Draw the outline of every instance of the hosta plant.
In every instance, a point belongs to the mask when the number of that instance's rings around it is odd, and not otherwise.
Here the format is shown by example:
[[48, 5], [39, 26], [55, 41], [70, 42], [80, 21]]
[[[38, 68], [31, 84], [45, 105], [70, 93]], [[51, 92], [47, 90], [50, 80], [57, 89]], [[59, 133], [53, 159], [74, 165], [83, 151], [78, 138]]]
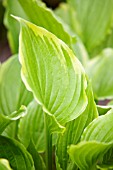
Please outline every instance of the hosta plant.
[[[7, 0], [2, 2], [6, 9], [4, 19], [4, 23], [8, 31], [8, 38], [12, 53], [12, 57], [0, 65], [0, 130], [1, 134], [0, 139], [0, 169], [15, 170], [90, 170], [94, 170], [98, 169], [102, 170], [113, 169], [113, 80], [112, 76], [113, 56], [113, 0], [99, 0], [67, 0], [67, 2], [61, 4], [53, 11], [47, 8], [45, 4], [38, 0]], [[100, 104], [104, 101], [104, 105]]]

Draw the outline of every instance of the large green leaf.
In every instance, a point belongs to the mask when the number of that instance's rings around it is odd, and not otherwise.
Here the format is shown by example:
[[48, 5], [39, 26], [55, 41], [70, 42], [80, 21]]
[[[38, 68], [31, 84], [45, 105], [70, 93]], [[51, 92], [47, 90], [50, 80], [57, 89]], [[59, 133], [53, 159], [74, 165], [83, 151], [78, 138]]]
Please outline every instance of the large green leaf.
[[112, 26], [113, 18], [113, 1], [111, 0], [74, 0], [68, 0], [72, 5], [75, 9], [77, 13], [78, 20], [80, 24], [81, 28], [82, 39], [88, 50], [90, 52], [105, 39], [110, 30]]
[[[27, 148], [31, 140], [33, 141], [38, 152], [39, 151], [44, 151], [45, 147], [44, 132], [44, 119], [42, 107], [39, 105], [38, 105], [36, 101], [33, 101], [28, 105], [27, 110], [27, 114], [24, 118], [20, 120], [19, 127], [18, 136], [21, 142], [22, 142]], [[38, 122], [40, 123], [37, 123]]]
[[112, 74], [113, 64], [113, 49], [108, 49], [110, 48], [103, 50], [98, 56], [90, 61], [86, 69], [88, 74], [92, 81], [92, 84], [94, 92], [95, 98], [100, 99], [112, 99], [113, 97], [113, 78]]
[[94, 165], [95, 167], [97, 163], [101, 164], [102, 163], [102, 159], [105, 153], [112, 147], [113, 147], [113, 128], [112, 124], [113, 120], [113, 109], [112, 109], [105, 115], [103, 115], [97, 118], [91, 123], [87, 126], [83, 133], [81, 138], [81, 142], [77, 145], [70, 146], [69, 151], [70, 156], [72, 160], [76, 163], [81, 170], [85, 170], [86, 169], [88, 170], [93, 169]]
[[33, 24], [22, 19], [18, 18], [21, 24], [20, 43], [19, 51], [21, 66], [22, 64], [22, 78], [27, 88], [32, 91], [34, 95], [37, 100], [42, 106], [45, 113], [47, 113], [49, 121], [49, 129], [51, 129], [51, 133], [53, 131], [58, 131], [63, 127], [59, 125], [63, 125], [67, 122], [72, 120], [78, 117], [85, 109], [87, 105], [87, 97], [85, 92], [87, 85], [86, 76], [84, 70], [82, 66], [78, 60], [68, 46], [55, 36], [49, 32], [42, 28], [38, 27]]
[[2, 136], [0, 136], [0, 158], [4, 158], [8, 160], [12, 169], [17, 170], [34, 170], [34, 167], [32, 158], [28, 152], [26, 150], [23, 145], [18, 142], [15, 140], [10, 139]]
[[0, 170], [12, 170], [10, 166], [8, 161], [5, 159], [0, 159]]
[[73, 144], [77, 144], [79, 142], [81, 135], [82, 134], [84, 129], [92, 120], [98, 116], [96, 105], [94, 101], [93, 95], [90, 83], [87, 90], [88, 102], [88, 104], [85, 110], [82, 115], [80, 115], [77, 119], [70, 122], [66, 124], [66, 130], [64, 134], [59, 135], [58, 141], [57, 144], [56, 154], [57, 158], [57, 166], [64, 170], [67, 169], [71, 170], [70, 169], [70, 165], [71, 167], [71, 169], [75, 169], [74, 165], [69, 159], [68, 152], [67, 154], [67, 149], [68, 145]]
[[11, 49], [13, 53], [17, 53], [18, 52], [19, 38], [18, 39], [19, 35], [19, 26], [18, 22], [11, 17], [11, 14], [16, 15], [22, 17], [24, 17], [26, 20], [27, 18], [25, 14], [18, 1], [19, 0], [5, 0], [4, 3], [4, 5], [6, 9], [4, 20], [4, 23], [6, 27], [8, 30], [8, 38]]
[[[32, 94], [26, 90], [26, 89], [21, 79], [20, 72], [20, 65], [18, 60], [18, 56], [16, 55], [15, 55], [11, 57], [11, 58], [1, 65], [0, 70], [0, 114], [7, 115], [5, 116], [10, 116], [10, 114], [17, 110], [19, 110], [20, 106], [23, 105], [27, 106], [28, 104], [32, 99]], [[15, 132], [16, 124], [15, 122], [8, 126], [7, 133], [11, 132], [10, 136], [14, 131], [14, 136], [15, 134]]]

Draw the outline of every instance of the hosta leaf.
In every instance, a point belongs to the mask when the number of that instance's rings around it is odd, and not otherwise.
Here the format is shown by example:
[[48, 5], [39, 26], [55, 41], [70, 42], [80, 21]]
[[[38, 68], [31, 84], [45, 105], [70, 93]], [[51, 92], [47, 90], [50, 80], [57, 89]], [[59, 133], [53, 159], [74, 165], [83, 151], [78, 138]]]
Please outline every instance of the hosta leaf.
[[100, 116], [91, 123], [85, 130], [82, 136], [81, 140], [89, 141], [94, 140], [101, 142], [113, 142], [113, 133], [112, 129], [113, 129], [112, 123], [113, 115], [113, 109], [112, 109], [108, 111], [107, 114]]
[[[113, 79], [112, 72], [113, 66], [112, 68], [113, 64], [113, 49], [108, 48], [108, 49], [103, 50], [98, 56], [90, 61], [87, 67], [87, 69], [86, 69], [88, 74], [92, 81], [93, 91], [94, 89], [95, 98], [100, 99], [112, 99], [113, 97]], [[106, 67], [107, 66], [109, 67]]]
[[[23, 1], [24, 0], [19, 0], [20, 3], [22, 7], [26, 13], [27, 16], [29, 21], [33, 23], [46, 29], [54, 34], [59, 38], [62, 40], [69, 46], [73, 49], [77, 57], [84, 65], [88, 58], [88, 55], [86, 51], [84, 46], [78, 37], [73, 33], [70, 30], [66, 23], [57, 16], [49, 9], [44, 6], [40, 5], [38, 1], [30, 0], [31, 1], [27, 0]], [[32, 5], [32, 10], [31, 8]], [[66, 19], [66, 16], [65, 17]]]
[[94, 170], [98, 169], [96, 167], [97, 160], [101, 160], [103, 155], [106, 153], [109, 148], [110, 148], [111, 144], [102, 143], [94, 141], [83, 141], [85, 142], [81, 142], [77, 145], [71, 145], [68, 151], [70, 156], [73, 161], [80, 169], [81, 170]]
[[[88, 104], [85, 111], [84, 111], [82, 115], [80, 115], [77, 119], [70, 122], [66, 124], [66, 130], [64, 134], [59, 135], [58, 141], [57, 144], [56, 154], [57, 158], [57, 166], [61, 167], [59, 168], [64, 170], [66, 169], [70, 169], [70, 165], [71, 167], [71, 169], [75, 169], [75, 165], [70, 161], [69, 158], [67, 151], [67, 149], [68, 145], [73, 144], [77, 144], [80, 139], [81, 135], [82, 134], [84, 129], [93, 119], [97, 117], [98, 113], [97, 112], [96, 105], [94, 101], [93, 95], [91, 87], [91, 86], [90, 82], [87, 89], [88, 103]], [[71, 165], [73, 164], [73, 166]]]
[[5, 159], [0, 159], [0, 170], [12, 170], [10, 166], [8, 161]]
[[[38, 105], [36, 101], [33, 101], [28, 105], [27, 110], [27, 114], [24, 118], [20, 120], [19, 127], [18, 136], [22, 143], [27, 147], [32, 139], [34, 143], [37, 150], [40, 151], [44, 151], [45, 147], [44, 132], [44, 119], [42, 107], [39, 105]], [[37, 123], [38, 122], [40, 123]]]
[[113, 48], [113, 28], [110, 29], [112, 30], [110, 30], [108, 35], [107, 35], [105, 40], [98, 46], [92, 51], [92, 57], [96, 56], [97, 55], [105, 48]]
[[0, 158], [4, 158], [8, 160], [12, 169], [17, 170], [34, 170], [33, 160], [32, 159], [30, 155], [23, 146], [23, 145], [18, 142], [15, 140], [10, 139], [2, 136], [0, 136]]
[[[67, 28], [67, 31], [70, 32], [74, 34], [72, 35], [76, 37], [76, 43], [72, 44], [72, 48], [75, 53], [77, 57], [81, 62], [84, 66], [85, 66], [87, 62], [89, 57], [84, 45], [80, 39], [80, 37], [78, 37], [77, 33], [78, 31], [76, 30], [79, 30], [79, 26], [76, 19], [76, 13], [74, 9], [68, 4], [66, 3], [62, 4], [59, 6], [60, 7], [56, 9], [55, 14], [57, 14], [60, 18], [62, 22], [62, 23], [68, 24], [68, 27], [64, 27], [66, 28], [65, 29]], [[64, 24], [62, 25], [65, 26]]]
[[65, 30], [61, 22], [57, 19], [52, 11], [53, 10], [51, 10], [47, 8], [43, 5], [39, 5], [41, 4], [37, 1], [31, 0], [19, 0], [20, 3], [27, 16], [29, 21], [33, 23], [46, 29], [54, 34], [59, 38], [63, 40], [65, 43], [70, 45], [70, 44], [72, 40], [72, 38], [70, 36]]
[[[1, 65], [0, 70], [0, 113], [4, 115], [8, 116], [13, 112], [19, 109], [21, 105], [25, 105], [26, 106], [32, 99], [32, 94], [26, 90], [26, 89], [21, 79], [20, 72], [20, 66], [17, 55], [14, 55], [4, 63]], [[14, 136], [15, 134], [15, 122], [9, 126], [8, 127], [9, 131], [8, 129], [7, 133], [11, 132], [12, 135], [14, 131]], [[11, 126], [11, 130], [10, 128]]]
[[4, 3], [4, 5], [6, 9], [4, 20], [4, 23], [6, 27], [8, 30], [8, 38], [11, 49], [13, 53], [17, 53], [18, 52], [19, 38], [18, 40], [19, 34], [19, 26], [18, 22], [11, 17], [11, 14], [16, 15], [22, 17], [24, 17], [26, 20], [27, 18], [25, 14], [18, 1], [19, 0], [14, 1], [16, 0], [5, 0]]
[[38, 153], [36, 148], [35, 147], [34, 143], [33, 143], [31, 140], [27, 149], [32, 156], [34, 163], [34, 167], [35, 165], [36, 170], [46, 170], [45, 164], [43, 159], [39, 153]]
[[102, 165], [99, 166], [101, 167], [112, 168], [113, 170], [113, 147], [111, 148], [110, 148], [106, 154], [104, 156], [102, 161]]
[[[45, 144], [46, 146], [45, 139], [44, 122], [44, 117], [42, 107], [34, 100], [28, 105], [27, 109], [27, 113], [26, 116], [21, 119], [19, 123], [18, 133], [18, 137], [21, 142], [23, 143], [26, 148], [30, 145], [31, 141], [33, 142], [35, 147], [38, 152], [42, 152], [45, 151]], [[55, 143], [57, 137], [54, 134], [53, 137], [53, 146], [56, 143], [56, 141]], [[36, 123], [39, 122], [41, 123]]]
[[56, 8], [54, 12], [55, 12], [55, 14], [59, 16], [63, 21], [63, 22], [67, 24], [74, 33], [76, 33], [80, 31], [80, 28], [79, 23], [77, 19], [76, 10], [68, 3], [61, 3], [58, 8]]
[[0, 70], [0, 112], [5, 115], [8, 115], [16, 110], [18, 110], [22, 104], [25, 105], [27, 105], [32, 99], [32, 94], [26, 90], [26, 89], [21, 79], [20, 72], [20, 65], [18, 60], [18, 56], [16, 55], [13, 56], [1, 65]]
[[113, 109], [111, 109], [108, 113], [97, 118], [87, 126], [83, 133], [81, 138], [81, 142], [77, 145], [74, 145], [69, 148], [69, 152], [70, 156], [75, 163], [80, 167], [78, 168], [85, 170], [85, 169], [89, 170], [99, 162], [99, 165], [102, 161], [102, 158], [107, 151], [112, 147], [113, 147], [113, 128], [112, 124], [113, 118]]
[[51, 132], [59, 131], [62, 125], [63, 125], [67, 122], [72, 120], [76, 118], [85, 110], [87, 103], [87, 99], [85, 90], [87, 86], [86, 77], [85, 73], [82, 66], [71, 50], [59, 39], [55, 36], [49, 32], [42, 28], [38, 27], [33, 24], [22, 19], [18, 18], [21, 24], [20, 43], [19, 52], [20, 50], [20, 60], [22, 67], [22, 78], [27, 88], [32, 91], [34, 95], [38, 102], [42, 105], [43, 109], [48, 116], [49, 122], [49, 129], [51, 129]]
[[25, 110], [26, 110], [24, 106], [20, 106], [22, 107], [17, 111], [14, 112], [8, 116], [4, 116], [3, 114], [0, 114], [0, 135], [8, 125], [12, 122], [16, 120], [17, 120], [25, 115]]
[[77, 14], [78, 20], [80, 23], [82, 34], [82, 39], [88, 50], [90, 52], [105, 39], [107, 34], [108, 34], [110, 29], [111, 29], [112, 25], [113, 17], [113, 1], [111, 0], [105, 1], [107, 0], [84, 0], [68, 0], [76, 10]]

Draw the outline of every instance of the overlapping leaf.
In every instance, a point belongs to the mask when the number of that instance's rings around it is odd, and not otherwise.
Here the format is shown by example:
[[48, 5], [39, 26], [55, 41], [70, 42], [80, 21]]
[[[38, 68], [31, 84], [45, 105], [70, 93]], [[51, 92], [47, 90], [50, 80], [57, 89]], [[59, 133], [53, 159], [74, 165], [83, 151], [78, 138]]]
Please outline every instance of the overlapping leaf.
[[83, 67], [73, 53], [62, 41], [52, 34], [44, 29], [36, 26], [22, 19], [18, 18], [21, 24], [20, 43], [20, 60], [22, 67], [22, 77], [25, 84], [28, 89], [33, 92], [34, 95], [38, 102], [42, 105], [43, 109], [47, 114], [49, 118], [49, 126], [51, 126], [52, 131], [59, 131], [59, 128], [63, 128], [59, 124], [63, 125], [67, 122], [76, 118], [85, 110], [87, 103], [87, 99], [85, 90], [87, 86], [86, 77]]
[[84, 0], [68, 0], [68, 1], [75, 9], [77, 13], [78, 20], [80, 24], [82, 33], [82, 39], [88, 50], [91, 53], [94, 48], [100, 44], [106, 39], [107, 34], [109, 34], [109, 32], [112, 26], [113, 18], [113, 1], [111, 0], [105, 1], [107, 0]]
[[11, 49], [14, 54], [18, 52], [19, 38], [18, 39], [19, 35], [19, 26], [18, 22], [11, 17], [11, 14], [16, 15], [22, 17], [24, 17], [26, 20], [27, 18], [25, 14], [18, 1], [19, 0], [14, 1], [16, 0], [5, 0], [4, 3], [4, 5], [6, 9], [4, 20], [4, 23], [6, 27], [8, 30], [8, 38]]
[[23, 145], [16, 141], [2, 136], [0, 136], [0, 158], [4, 158], [8, 160], [10, 164], [12, 169], [18, 170], [22, 169], [20, 170], [34, 170], [34, 167], [32, 157], [30, 155], [23, 146]]
[[[33, 23], [46, 29], [54, 34], [59, 38], [65, 42], [66, 44], [70, 45], [72, 40], [72, 38], [70, 36], [65, 30], [61, 22], [57, 19], [52, 11], [44, 6], [40, 5], [38, 1], [28, 0], [22, 1], [24, 0], [19, 0], [20, 3], [22, 8], [23, 8], [26, 13], [27, 16], [29, 21]], [[31, 11], [31, 7], [32, 5], [32, 9]], [[29, 12], [30, 11], [32, 12]]]
[[81, 141], [78, 145], [72, 145], [69, 149], [69, 153], [71, 158], [81, 170], [85, 170], [85, 169], [89, 170], [95, 168], [97, 163], [101, 164], [102, 163], [102, 159], [104, 155], [109, 149], [113, 147], [113, 128], [112, 124], [113, 118], [113, 109], [111, 109], [107, 114], [99, 117], [89, 124], [84, 131], [82, 136]]
[[111, 144], [101, 143], [94, 141], [87, 141], [89, 142], [83, 141], [85, 142], [82, 142], [77, 145], [71, 145], [70, 149], [68, 151], [70, 156], [74, 163], [78, 166], [80, 170], [87, 170], [85, 169], [90, 170], [92, 169], [96, 170], [97, 168], [96, 169], [97, 160], [101, 160], [103, 155], [106, 153], [111, 146]]
[[[57, 14], [60, 18], [63, 24], [64, 22], [67, 26], [68, 23], [68, 27], [64, 27], [66, 28], [65, 29], [67, 28], [67, 31], [70, 32], [74, 34], [72, 35], [76, 37], [76, 41], [73, 45], [72, 43], [72, 48], [75, 53], [77, 57], [81, 62], [84, 66], [85, 66], [87, 62], [89, 57], [87, 52], [85, 48], [85, 47], [80, 39], [80, 36], [79, 38], [77, 34], [79, 30], [80, 33], [80, 31], [79, 24], [76, 18], [76, 12], [69, 4], [65, 3], [66, 4], [62, 4], [56, 9], [55, 14]], [[63, 25], [65, 26], [64, 23]]]
[[92, 51], [92, 57], [94, 57], [100, 53], [104, 48], [113, 48], [113, 28], [111, 28], [111, 31], [109, 31], [108, 35], [107, 35], [105, 40], [98, 46]]
[[11, 114], [7, 116], [5, 116], [2, 114], [0, 114], [0, 135], [10, 123], [16, 120], [17, 120], [22, 117], [25, 116], [25, 110], [26, 110], [24, 106], [20, 106], [22, 107], [17, 111], [16, 111]]
[[77, 19], [76, 10], [68, 3], [61, 3], [58, 8], [56, 8], [54, 12], [55, 12], [56, 15], [60, 17], [63, 21], [63, 22], [67, 24], [74, 33], [78, 33], [78, 31], [80, 35], [80, 30], [81, 26], [80, 28], [79, 23]]
[[79, 116], [76, 120], [70, 121], [72, 122], [67, 123], [66, 128], [66, 130], [64, 134], [59, 135], [59, 139], [58, 139], [56, 152], [57, 160], [57, 166], [64, 170], [66, 169], [70, 169], [70, 165], [72, 170], [72, 167], [74, 170], [75, 166], [71, 161], [70, 161], [67, 153], [67, 149], [68, 145], [73, 144], [77, 144], [80, 139], [81, 135], [82, 134], [84, 129], [92, 120], [98, 116], [97, 110], [96, 108], [96, 104], [95, 104], [92, 92], [91, 85], [89, 84], [87, 91], [88, 100], [88, 104], [86, 109], [81, 116]]
[[[71, 27], [66, 24], [68, 23], [66, 23], [57, 16], [49, 9], [42, 5], [40, 5], [38, 1], [28, 0], [24, 0], [26, 1], [19, 0], [20, 3], [22, 7], [26, 13], [27, 16], [29, 21], [33, 23], [46, 29], [54, 34], [59, 38], [64, 41], [67, 45], [73, 49], [77, 57], [84, 65], [88, 58], [88, 55], [83, 44], [80, 40], [79, 37], [76, 36], [74, 32], [73, 34], [70, 28], [68, 27]], [[32, 5], [32, 9], [31, 11], [31, 7]], [[65, 14], [64, 17], [66, 18]], [[68, 10], [67, 13], [69, 12]]]
[[[26, 89], [21, 79], [20, 72], [20, 66], [17, 55], [16, 55], [14, 56], [13, 56], [7, 61], [1, 65], [0, 70], [0, 114], [2, 114], [1, 116], [3, 117], [2, 115], [11, 116], [9, 115], [19, 109], [21, 105], [25, 105], [26, 106], [32, 99], [32, 94], [26, 90]], [[14, 123], [9, 126], [8, 125], [7, 133], [11, 132], [12, 135], [14, 131], [14, 136], [15, 134], [15, 123]], [[10, 128], [11, 125], [11, 130]]]
[[32, 94], [26, 90], [26, 89], [21, 79], [20, 72], [20, 65], [18, 60], [18, 56], [16, 55], [15, 55], [11, 57], [11, 58], [1, 65], [0, 72], [0, 112], [5, 115], [9, 115], [10, 114], [16, 110], [18, 110], [22, 104], [25, 105], [27, 105], [32, 99]]
[[39, 151], [44, 151], [45, 147], [44, 130], [44, 120], [43, 111], [40, 105], [38, 105], [36, 101], [33, 101], [28, 105], [27, 110], [27, 114], [24, 118], [20, 120], [19, 127], [18, 136], [21, 142], [22, 142], [27, 148], [29, 144], [31, 140], [32, 140], [35, 145], [35, 146], [38, 152]]
[[113, 49], [108, 48], [108, 49], [103, 50], [98, 56], [90, 61], [87, 67], [87, 69], [86, 69], [88, 74], [92, 81], [93, 88], [95, 97], [98, 99], [112, 99], [113, 97], [113, 78], [112, 74], [113, 64]]
[[40, 154], [38, 153], [36, 148], [32, 140], [31, 140], [27, 149], [32, 156], [34, 163], [35, 169], [38, 170], [46, 170], [45, 162], [44, 161]]

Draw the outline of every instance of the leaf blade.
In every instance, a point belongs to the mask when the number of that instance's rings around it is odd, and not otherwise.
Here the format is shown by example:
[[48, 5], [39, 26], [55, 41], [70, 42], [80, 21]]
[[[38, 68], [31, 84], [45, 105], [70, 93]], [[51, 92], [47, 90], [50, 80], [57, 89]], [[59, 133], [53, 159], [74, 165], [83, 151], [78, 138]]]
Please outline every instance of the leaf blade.
[[[86, 77], [84, 70], [79, 62], [75, 57], [71, 50], [60, 40], [55, 36], [44, 29], [36, 26], [26, 21], [19, 18], [22, 28], [20, 36], [20, 61], [22, 65], [22, 77], [25, 84], [28, 89], [33, 92], [35, 97], [39, 103], [43, 106], [43, 109], [48, 115], [55, 116], [56, 120], [61, 124], [65, 124], [66, 122], [75, 118], [79, 116], [85, 108], [87, 104], [87, 99], [85, 90], [87, 85]], [[33, 60], [30, 57], [29, 53], [33, 54], [34, 57]], [[26, 44], [25, 37], [27, 37], [29, 43]], [[32, 45], [31, 36], [34, 42]], [[33, 69], [29, 66], [32, 65]], [[72, 88], [73, 84], [75, 86]], [[76, 115], [74, 114], [76, 110]], [[61, 116], [64, 115], [66, 116]]]
[[19, 169], [23, 170], [27, 170], [29, 169], [34, 170], [33, 160], [32, 159], [30, 155], [25, 149], [22, 144], [21, 144], [15, 140], [10, 139], [2, 136], [0, 136], [0, 158], [7, 158], [5, 159], [9, 160], [9, 162], [12, 168], [14, 169], [21, 170]]

